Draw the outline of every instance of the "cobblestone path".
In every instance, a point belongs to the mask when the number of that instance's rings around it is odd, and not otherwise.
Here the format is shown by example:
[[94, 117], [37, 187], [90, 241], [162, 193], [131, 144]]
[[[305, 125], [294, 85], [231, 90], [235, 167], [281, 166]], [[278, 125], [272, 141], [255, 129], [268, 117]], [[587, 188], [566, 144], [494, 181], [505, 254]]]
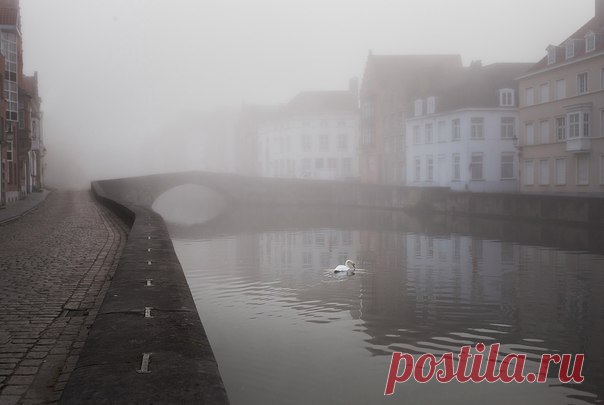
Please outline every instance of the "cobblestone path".
[[37, 209], [20, 219], [0, 226], [0, 405], [56, 403], [76, 362], [106, 291], [127, 237], [127, 228], [118, 218], [94, 201], [91, 195], [84, 191], [54, 191]]

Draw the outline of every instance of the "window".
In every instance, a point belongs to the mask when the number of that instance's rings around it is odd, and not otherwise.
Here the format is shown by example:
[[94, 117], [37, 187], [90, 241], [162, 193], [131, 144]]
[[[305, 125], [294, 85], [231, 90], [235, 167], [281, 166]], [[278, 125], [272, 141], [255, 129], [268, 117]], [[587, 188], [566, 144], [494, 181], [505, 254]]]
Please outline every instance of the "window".
[[557, 140], [565, 140], [566, 138], [566, 118], [564, 117], [557, 117], [556, 120], [556, 136]]
[[501, 179], [514, 179], [514, 159], [515, 155], [514, 152], [503, 152], [501, 155]]
[[525, 179], [524, 184], [528, 186], [532, 186], [534, 183], [534, 172], [533, 161], [531, 160], [526, 160], [525, 162], [524, 181]]
[[306, 150], [310, 150], [311, 148], [311, 139], [310, 135], [306, 134], [303, 134], [301, 139], [301, 143], [302, 149]]
[[500, 106], [503, 107], [512, 107], [515, 105], [514, 96], [514, 90], [512, 89], [502, 89], [499, 91], [500, 101]]
[[348, 134], [339, 134], [338, 137], [338, 149], [341, 150], [346, 150], [348, 147]]
[[324, 151], [328, 150], [329, 148], [329, 139], [328, 134], [321, 134], [319, 139], [320, 141], [320, 149]]
[[604, 155], [600, 155], [600, 184], [603, 185], [604, 185]]
[[600, 89], [603, 90], [604, 90], [604, 68], [601, 68], [600, 81]]
[[415, 116], [419, 116], [423, 115], [423, 100], [419, 99], [415, 101], [414, 105], [415, 109], [414, 110], [414, 114]]
[[470, 168], [471, 174], [471, 180], [483, 180], [483, 153], [472, 153], [471, 158]]
[[539, 143], [544, 144], [550, 143], [549, 142], [549, 122], [548, 120], [544, 120], [540, 122], [540, 136]]
[[525, 89], [525, 105], [529, 106], [534, 104], [534, 89], [531, 87]]
[[534, 143], [534, 127], [533, 123], [528, 123], [526, 124], [525, 125], [525, 145], [533, 145]]
[[456, 153], [452, 155], [452, 165], [453, 163], [452, 172], [452, 180], [457, 181], [461, 180], [460, 179], [460, 153]]
[[432, 137], [433, 133], [432, 128], [433, 130], [432, 125], [431, 123], [427, 123], [426, 125], [425, 123], [425, 143], [429, 144], [432, 143]]
[[588, 53], [594, 51], [596, 46], [596, 38], [595, 33], [594, 33], [590, 31], [585, 37], [585, 42], [586, 46], [585, 49], [586, 53]]
[[421, 179], [421, 161], [419, 157], [415, 157], [414, 163], [415, 161], [415, 166], [414, 177], [415, 181], [420, 181]]
[[590, 130], [589, 119], [589, 112], [576, 112], [568, 114], [568, 138], [589, 137]]
[[324, 167], [324, 162], [323, 158], [316, 158], [315, 161], [315, 169], [323, 169]]
[[549, 83], [545, 83], [545, 84], [540, 85], [539, 94], [540, 99], [540, 103], [544, 103], [549, 101]]
[[556, 47], [552, 45], [550, 45], [547, 49], [547, 54], [548, 52], [547, 59], [547, 64], [550, 65], [556, 62]]
[[566, 97], [566, 80], [564, 79], [560, 79], [556, 81], [556, 93], [555, 95], [557, 101]]
[[556, 185], [565, 185], [566, 183], [566, 159], [564, 158], [556, 158], [555, 161], [555, 167]]
[[434, 97], [428, 97], [427, 102], [427, 114], [431, 114], [435, 113], [436, 102], [436, 98]]
[[439, 123], [438, 121], [438, 142], [445, 142], [446, 140], [446, 136], [445, 132], [446, 128], [446, 124], [444, 121], [440, 121]]
[[579, 74], [577, 77], [577, 92], [578, 94], [582, 94], [587, 93], [588, 89], [588, 74], [586, 72]]
[[481, 117], [475, 117], [471, 118], [471, 138], [474, 139], [483, 139], [484, 137], [484, 119]]
[[413, 143], [416, 144], [420, 144], [421, 134], [421, 130], [419, 125], [417, 125], [413, 127]]
[[577, 155], [576, 163], [577, 175], [577, 185], [589, 185], [589, 155]]
[[501, 120], [501, 138], [505, 138], [509, 139], [514, 138], [515, 128], [515, 118], [513, 117], [502, 117]]
[[431, 156], [427, 156], [426, 163], [426, 180], [429, 181], [433, 181], [433, 157]]
[[13, 142], [11, 141], [7, 141], [6, 152], [6, 156], [7, 162], [12, 162], [13, 160]]
[[566, 43], [566, 59], [570, 59], [570, 58], [574, 57], [575, 53], [575, 41], [573, 40], [571, 40]]
[[540, 160], [539, 163], [539, 175], [540, 185], [549, 185], [549, 160]]
[[461, 136], [460, 121], [459, 119], [454, 119], [452, 122], [452, 140], [455, 141], [460, 140]]

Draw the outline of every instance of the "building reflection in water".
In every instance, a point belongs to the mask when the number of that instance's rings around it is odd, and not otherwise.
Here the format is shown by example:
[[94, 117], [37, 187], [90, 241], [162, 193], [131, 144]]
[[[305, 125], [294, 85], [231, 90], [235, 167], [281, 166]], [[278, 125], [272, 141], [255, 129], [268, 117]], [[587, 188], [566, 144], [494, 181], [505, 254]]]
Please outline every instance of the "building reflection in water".
[[[584, 251], [566, 250], [570, 243], [575, 250], [577, 240], [586, 240], [591, 245], [598, 236], [590, 230], [582, 230], [533, 224], [512, 224], [489, 220], [469, 220], [443, 218], [417, 219], [399, 213], [370, 211], [317, 209], [305, 212], [292, 208], [284, 211], [250, 214], [244, 222], [239, 213], [203, 229], [202, 237], [212, 239], [214, 235], [239, 234], [217, 249], [215, 244], [208, 244], [204, 257], [184, 258], [183, 267], [194, 266], [193, 262], [203, 260], [210, 268], [231, 269], [242, 281], [241, 295], [253, 284], [254, 294], [259, 295], [257, 283], [266, 283], [277, 296], [261, 298], [266, 301], [278, 301], [296, 310], [304, 322], [335, 323], [334, 313], [346, 311], [366, 336], [363, 346], [372, 356], [389, 356], [395, 350], [414, 354], [456, 352], [464, 345], [502, 343], [502, 355], [521, 351], [536, 359], [543, 353], [585, 353], [583, 372], [586, 381], [568, 396], [592, 402], [604, 385], [604, 354], [601, 343], [604, 338], [604, 304], [601, 292], [604, 287], [604, 261], [602, 256]], [[349, 258], [355, 260], [360, 270], [353, 276], [343, 281], [328, 271]], [[196, 231], [172, 227], [175, 239]], [[193, 290], [197, 274], [187, 274]], [[570, 233], [579, 237], [571, 240], [562, 235]], [[385, 380], [386, 370], [381, 370], [380, 380]], [[558, 369], [552, 365], [551, 376]]]

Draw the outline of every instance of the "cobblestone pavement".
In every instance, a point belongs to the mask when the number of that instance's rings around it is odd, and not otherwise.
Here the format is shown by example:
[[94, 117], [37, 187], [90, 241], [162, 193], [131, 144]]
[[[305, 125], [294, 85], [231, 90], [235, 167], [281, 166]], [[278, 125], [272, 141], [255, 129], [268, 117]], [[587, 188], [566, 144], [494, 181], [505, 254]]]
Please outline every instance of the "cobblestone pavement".
[[19, 219], [0, 226], [0, 405], [56, 403], [75, 365], [106, 291], [127, 237], [127, 227], [118, 218], [94, 201], [88, 191], [55, 191], [36, 209]]

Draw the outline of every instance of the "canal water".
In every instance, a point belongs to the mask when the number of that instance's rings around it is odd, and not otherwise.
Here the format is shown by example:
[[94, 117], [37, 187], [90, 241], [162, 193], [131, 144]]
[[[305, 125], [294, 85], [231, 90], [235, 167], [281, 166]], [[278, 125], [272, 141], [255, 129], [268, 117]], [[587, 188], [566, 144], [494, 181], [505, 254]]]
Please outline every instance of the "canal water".
[[[418, 218], [399, 212], [351, 209], [266, 207], [233, 209], [203, 225], [170, 225], [170, 232], [220, 368], [220, 372], [232, 404], [510, 404], [568, 404], [603, 403], [604, 386], [604, 260], [601, 234], [586, 229], [495, 220], [439, 217]], [[438, 383], [435, 378], [425, 384], [412, 381], [396, 384], [393, 396], [383, 396], [393, 351], [412, 354], [416, 360], [421, 354], [459, 353], [462, 346], [474, 346], [500, 344], [498, 363], [509, 353], [527, 354], [525, 373], [538, 371], [538, 362], [542, 354], [574, 354], [585, 354], [582, 384], [561, 384], [557, 377], [558, 367], [552, 363], [546, 383]], [[358, 269], [354, 275], [335, 274], [330, 270], [347, 259], [355, 260]]]

